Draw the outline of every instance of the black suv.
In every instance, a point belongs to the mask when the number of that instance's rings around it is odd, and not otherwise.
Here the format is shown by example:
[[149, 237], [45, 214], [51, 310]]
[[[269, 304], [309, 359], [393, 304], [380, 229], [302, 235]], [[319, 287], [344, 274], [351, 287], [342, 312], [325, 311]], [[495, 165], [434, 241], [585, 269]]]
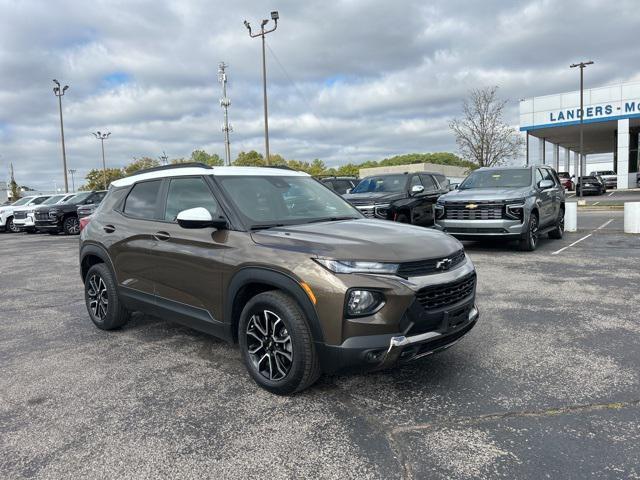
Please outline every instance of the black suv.
[[341, 195], [344, 195], [350, 192], [358, 183], [358, 178], [351, 176], [324, 176], [319, 178], [321, 182], [332, 190]]
[[107, 193], [106, 191], [90, 191], [79, 193], [64, 203], [60, 204], [39, 207], [35, 212], [35, 228], [39, 231], [46, 231], [52, 234], [63, 232], [69, 235], [79, 234], [80, 228], [77, 210], [79, 206], [99, 204]]
[[449, 191], [449, 181], [443, 174], [421, 172], [405, 173], [396, 174], [383, 174], [365, 177], [344, 198], [361, 211], [366, 217], [383, 219], [426, 226], [434, 225], [434, 207], [438, 198]]

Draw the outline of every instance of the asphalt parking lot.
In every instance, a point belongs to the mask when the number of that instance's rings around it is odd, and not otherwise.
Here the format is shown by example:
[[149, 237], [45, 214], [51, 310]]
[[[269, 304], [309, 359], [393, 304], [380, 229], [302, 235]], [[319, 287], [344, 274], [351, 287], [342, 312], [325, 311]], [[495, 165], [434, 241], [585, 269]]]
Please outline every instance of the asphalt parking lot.
[[77, 264], [78, 237], [0, 233], [0, 478], [451, 478], [640, 478], [640, 240], [640, 236], [622, 234], [622, 212], [580, 212], [578, 231], [559, 241], [543, 240], [535, 253], [522, 253], [510, 244], [469, 243], [465, 247], [479, 270], [478, 301], [482, 316], [476, 328], [454, 348], [399, 369], [380, 373], [323, 377], [315, 387], [295, 397], [275, 397], [258, 388], [244, 371], [237, 349], [216, 339], [173, 324], [137, 314], [123, 330], [109, 333], [94, 328], [86, 313]]

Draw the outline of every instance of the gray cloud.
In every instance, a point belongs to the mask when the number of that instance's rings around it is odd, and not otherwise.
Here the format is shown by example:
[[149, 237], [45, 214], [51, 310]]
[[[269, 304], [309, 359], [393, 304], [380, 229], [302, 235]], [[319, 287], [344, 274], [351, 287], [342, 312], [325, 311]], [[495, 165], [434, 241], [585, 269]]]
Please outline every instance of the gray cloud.
[[272, 8], [281, 11], [279, 30], [267, 37], [272, 151], [301, 160], [321, 158], [332, 165], [414, 151], [455, 150], [455, 143], [447, 127], [448, 120], [459, 113], [462, 98], [473, 87], [497, 84], [509, 103], [508, 120], [517, 124], [517, 99], [575, 89], [577, 77], [568, 64], [587, 57], [598, 62], [588, 70], [587, 84], [595, 86], [640, 78], [633, 39], [640, 18], [635, 1], [574, 1], [486, 2], [349, 0], [329, 2], [278, 1], [272, 6], [261, 1], [201, 0], [102, 2], [61, 1], [55, 2], [0, 0], [2, 14], [0, 33], [0, 178], [6, 175], [8, 163], [13, 161], [19, 182], [43, 189], [62, 183], [57, 105], [51, 90], [53, 77], [72, 86], [63, 99], [69, 164], [81, 174], [100, 165], [98, 144], [89, 132], [109, 129], [113, 134], [106, 144], [108, 164], [118, 167], [142, 155], [187, 156], [195, 147], [222, 153], [220, 90], [216, 80], [217, 63], [223, 59], [229, 64], [233, 155], [242, 150], [263, 148], [262, 102], [259, 40], [249, 38], [241, 20], [248, 19], [256, 29]]

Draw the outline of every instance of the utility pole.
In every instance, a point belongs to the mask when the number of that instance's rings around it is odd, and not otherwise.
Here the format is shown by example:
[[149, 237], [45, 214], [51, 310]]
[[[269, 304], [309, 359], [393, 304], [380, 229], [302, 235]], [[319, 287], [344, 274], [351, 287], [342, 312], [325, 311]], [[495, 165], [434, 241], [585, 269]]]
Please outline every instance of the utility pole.
[[64, 95], [69, 86], [67, 85], [61, 88], [61, 84], [55, 79], [52, 79], [55, 85], [53, 88], [54, 95], [58, 97], [59, 107], [59, 112], [61, 135], [62, 150], [63, 162], [63, 168], [65, 188], [65, 193], [68, 193], [68, 183], [67, 170], [66, 155], [64, 135], [63, 121], [62, 106], [61, 99]]
[[581, 176], [583, 176], [582, 168], [583, 146], [583, 134], [584, 106], [584, 97], [583, 99], [584, 90], [583, 73], [585, 67], [594, 63], [593, 61], [588, 61], [586, 62], [582, 62], [570, 65], [570, 68], [580, 67], [580, 109], [579, 113], [580, 117], [579, 130], [579, 155], [576, 164], [576, 189], [580, 186], [577, 197], [583, 197]]
[[266, 65], [265, 42], [265, 35], [276, 30], [278, 25], [279, 13], [276, 11], [272, 11], [270, 15], [275, 24], [273, 28], [269, 30], [264, 30], [269, 21], [268, 19], [263, 19], [261, 23], [261, 29], [260, 33], [253, 34], [249, 23], [245, 19], [244, 24], [249, 32], [250, 38], [261, 37], [262, 41], [262, 56], [263, 78], [264, 117], [265, 133], [265, 159], [266, 165], [269, 165], [269, 159], [270, 155], [269, 148], [268, 117], [267, 89], [266, 78]]
[[111, 132], [102, 133], [98, 131], [92, 134], [101, 141], [102, 156], [103, 170], [103, 189], [106, 190], [107, 188], [106, 164], [105, 160], [104, 141], [110, 136]]
[[232, 127], [229, 123], [228, 118], [228, 108], [231, 104], [230, 100], [227, 96], [226, 90], [227, 84], [227, 79], [226, 68], [229, 66], [223, 62], [219, 63], [218, 76], [218, 80], [222, 85], [223, 96], [220, 100], [220, 104], [224, 111], [224, 122], [222, 128], [224, 134], [225, 152], [225, 165], [229, 166], [231, 162], [230, 145], [229, 133], [232, 131]]
[[72, 178], [72, 190], [74, 194], [75, 192], [75, 187], [74, 174], [75, 174], [77, 170], [75, 169], [70, 169], [67, 171], [71, 174]]

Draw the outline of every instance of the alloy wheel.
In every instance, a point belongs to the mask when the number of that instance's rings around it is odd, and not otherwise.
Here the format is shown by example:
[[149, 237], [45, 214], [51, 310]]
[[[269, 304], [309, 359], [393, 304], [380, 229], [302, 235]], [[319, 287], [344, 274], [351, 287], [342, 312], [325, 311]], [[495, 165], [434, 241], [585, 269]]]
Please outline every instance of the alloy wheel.
[[290, 335], [282, 319], [272, 311], [265, 310], [253, 315], [247, 324], [246, 335], [248, 352], [254, 368], [265, 378], [272, 381], [279, 381], [286, 377], [291, 369], [293, 362], [293, 348]]
[[565, 225], [564, 210], [561, 210], [560, 214], [560, 218], [558, 224], [558, 228], [560, 233], [562, 234], [564, 231]]
[[100, 320], [104, 320], [107, 314], [108, 308], [108, 296], [107, 287], [103, 279], [99, 275], [95, 274], [89, 278], [87, 285], [87, 293], [89, 301], [89, 308], [95, 317]]
[[79, 226], [79, 222], [77, 218], [73, 217], [69, 220], [68, 221], [67, 232], [74, 235], [79, 233], [80, 229]]
[[538, 238], [538, 224], [537, 217], [533, 216], [532, 217], [530, 223], [530, 228], [529, 232], [531, 244], [534, 248], [537, 244]]
[[20, 231], [13, 221], [13, 219], [10, 219], [8, 223], [9, 229], [12, 233], [19, 233]]

